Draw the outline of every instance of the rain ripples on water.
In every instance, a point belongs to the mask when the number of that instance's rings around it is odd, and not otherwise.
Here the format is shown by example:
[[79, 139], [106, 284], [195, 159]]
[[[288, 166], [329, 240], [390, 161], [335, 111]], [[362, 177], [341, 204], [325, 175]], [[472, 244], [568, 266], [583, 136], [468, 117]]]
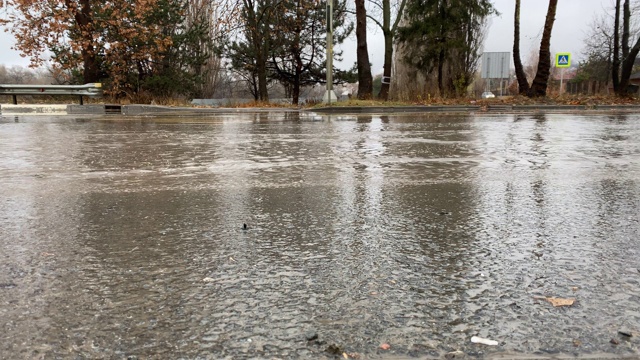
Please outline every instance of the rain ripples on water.
[[[640, 321], [640, 116], [630, 114], [450, 115], [402, 115], [319, 118], [288, 114], [265, 113], [207, 117], [145, 118], [4, 117], [0, 119], [0, 237], [0, 358], [331, 358], [343, 354], [365, 358], [440, 357], [457, 349], [472, 357], [579, 355], [638, 356]], [[576, 299], [572, 307], [552, 307], [546, 297]], [[472, 335], [497, 340], [498, 347], [470, 343]], [[629, 338], [617, 333], [623, 329], [635, 335]]]

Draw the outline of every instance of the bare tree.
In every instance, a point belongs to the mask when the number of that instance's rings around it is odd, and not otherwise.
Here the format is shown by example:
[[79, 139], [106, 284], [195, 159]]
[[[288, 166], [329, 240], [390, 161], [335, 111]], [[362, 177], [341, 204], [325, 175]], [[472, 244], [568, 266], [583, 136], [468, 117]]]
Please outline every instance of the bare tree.
[[633, 5], [630, 0], [616, 0], [612, 8], [605, 8], [602, 15], [595, 17], [585, 39], [585, 53], [587, 60], [581, 64], [579, 75], [583, 80], [596, 81], [595, 85], [606, 84], [607, 80], [611, 81], [615, 93], [622, 96], [628, 95], [630, 79], [640, 48], [640, 37], [637, 38], [635, 44], [631, 46], [632, 35], [640, 33], [639, 17], [632, 16], [640, 12], [640, 4]]
[[224, 77], [223, 73], [224, 69], [220, 56], [214, 50], [223, 40], [225, 34], [237, 27], [237, 20], [239, 9], [239, 1], [233, 0], [186, 0], [187, 4], [185, 14], [185, 20], [187, 28], [204, 25], [211, 43], [202, 43], [200, 49], [208, 55], [208, 59], [203, 67], [193, 69], [194, 74], [202, 77], [205, 82], [202, 84], [201, 95], [206, 98], [214, 97], [213, 96], [220, 85]]
[[398, 29], [403, 15], [407, 0], [369, 0], [369, 4], [375, 9], [371, 11], [366, 15], [375, 25], [381, 29], [384, 37], [384, 42], [385, 46], [383, 72], [381, 87], [377, 97], [386, 101], [389, 97], [390, 81], [391, 77], [394, 57], [394, 47], [396, 38], [398, 34]]
[[630, 79], [636, 59], [640, 50], [640, 38], [639, 36], [635, 43], [631, 49], [629, 44], [630, 38], [631, 15], [630, 0], [625, 0], [623, 7], [623, 31], [621, 48], [622, 46], [622, 59], [620, 79], [619, 87], [616, 93], [621, 96], [625, 96], [629, 94], [629, 89]]
[[593, 87], [605, 88], [611, 79], [612, 83], [615, 76], [618, 80], [614, 87], [617, 88], [619, 83], [619, 71], [613, 72], [614, 43], [614, 16], [606, 12], [596, 16], [592, 21], [588, 31], [585, 36], [583, 53], [586, 59], [580, 63], [576, 79], [582, 83], [589, 83]]
[[47, 70], [42, 68], [36, 69], [32, 69], [16, 65], [7, 68], [5, 65], [0, 65], [0, 83], [9, 84], [50, 84], [52, 79]]

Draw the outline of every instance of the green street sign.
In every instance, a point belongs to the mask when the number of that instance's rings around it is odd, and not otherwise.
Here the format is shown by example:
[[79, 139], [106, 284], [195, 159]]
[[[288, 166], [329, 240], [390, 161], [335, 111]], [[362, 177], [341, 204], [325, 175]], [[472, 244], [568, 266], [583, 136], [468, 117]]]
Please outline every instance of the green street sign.
[[571, 54], [569, 53], [557, 53], [556, 56], [555, 66], [559, 68], [569, 68], [571, 64]]

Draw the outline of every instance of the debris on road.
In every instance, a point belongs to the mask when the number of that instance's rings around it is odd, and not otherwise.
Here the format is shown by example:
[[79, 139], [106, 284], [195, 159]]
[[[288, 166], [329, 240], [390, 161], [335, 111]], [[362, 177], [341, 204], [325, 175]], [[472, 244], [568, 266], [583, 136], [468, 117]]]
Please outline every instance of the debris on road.
[[482, 344], [490, 346], [496, 346], [499, 344], [498, 341], [487, 339], [475, 336], [474, 335], [471, 339], [471, 342], [476, 343]]
[[544, 299], [554, 306], [554, 307], [571, 306], [575, 303], [576, 299], [570, 298], [565, 299], [565, 298], [548, 297]]

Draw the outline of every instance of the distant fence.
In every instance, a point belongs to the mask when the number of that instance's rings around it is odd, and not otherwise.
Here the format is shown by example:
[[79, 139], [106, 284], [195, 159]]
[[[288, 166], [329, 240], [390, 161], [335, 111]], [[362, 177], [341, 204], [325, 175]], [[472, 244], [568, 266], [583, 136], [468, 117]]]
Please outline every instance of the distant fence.
[[564, 93], [576, 95], [589, 95], [606, 94], [610, 93], [607, 82], [593, 81], [582, 81], [578, 82], [570, 81], [564, 84]]

